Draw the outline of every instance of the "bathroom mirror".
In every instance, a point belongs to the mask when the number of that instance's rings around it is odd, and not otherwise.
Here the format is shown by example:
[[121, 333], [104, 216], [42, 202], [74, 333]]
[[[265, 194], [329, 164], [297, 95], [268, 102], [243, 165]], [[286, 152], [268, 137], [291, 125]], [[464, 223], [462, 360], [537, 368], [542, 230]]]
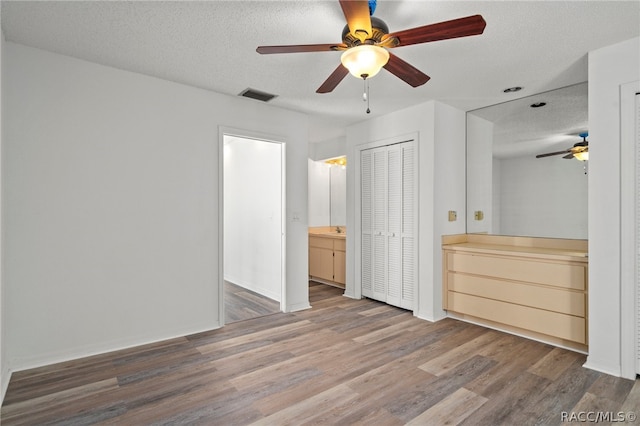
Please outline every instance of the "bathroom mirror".
[[346, 166], [338, 165], [329, 166], [324, 160], [314, 161], [310, 159], [308, 168], [309, 174], [309, 189], [308, 193], [309, 201], [309, 227], [334, 226], [339, 226], [344, 227], [346, 224]]
[[584, 139], [578, 135], [588, 131], [588, 86], [586, 82], [467, 112], [467, 232], [523, 236], [587, 239], [587, 184], [588, 162], [565, 158], [566, 153], [536, 159], [536, 155], [568, 150]]
[[346, 224], [346, 166], [332, 166], [330, 169], [330, 224], [332, 227], [337, 226], [344, 227]]

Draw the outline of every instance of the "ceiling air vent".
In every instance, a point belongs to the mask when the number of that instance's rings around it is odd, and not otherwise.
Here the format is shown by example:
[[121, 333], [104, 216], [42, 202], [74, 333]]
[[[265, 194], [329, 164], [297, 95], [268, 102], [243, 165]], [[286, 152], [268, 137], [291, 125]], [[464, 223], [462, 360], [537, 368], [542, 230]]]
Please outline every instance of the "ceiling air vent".
[[267, 102], [271, 100], [277, 96], [269, 93], [259, 91], [254, 89], [248, 88], [241, 92], [239, 95], [245, 97], [258, 100], [260, 101]]

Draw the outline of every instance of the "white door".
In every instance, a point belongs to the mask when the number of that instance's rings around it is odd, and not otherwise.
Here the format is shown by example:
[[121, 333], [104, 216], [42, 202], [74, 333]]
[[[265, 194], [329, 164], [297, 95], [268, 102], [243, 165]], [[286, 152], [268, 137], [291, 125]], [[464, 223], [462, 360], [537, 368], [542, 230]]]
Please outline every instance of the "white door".
[[373, 267], [373, 292], [372, 297], [378, 300], [386, 301], [387, 291], [387, 272], [385, 259], [387, 258], [386, 241], [386, 213], [387, 171], [386, 167], [387, 159], [387, 153], [386, 149], [376, 149], [373, 153], [373, 196], [372, 200], [373, 208], [373, 259], [372, 263]]
[[416, 174], [413, 141], [361, 151], [361, 224], [362, 246], [361, 258], [362, 295], [407, 309], [413, 309], [415, 288], [415, 229], [414, 225]]

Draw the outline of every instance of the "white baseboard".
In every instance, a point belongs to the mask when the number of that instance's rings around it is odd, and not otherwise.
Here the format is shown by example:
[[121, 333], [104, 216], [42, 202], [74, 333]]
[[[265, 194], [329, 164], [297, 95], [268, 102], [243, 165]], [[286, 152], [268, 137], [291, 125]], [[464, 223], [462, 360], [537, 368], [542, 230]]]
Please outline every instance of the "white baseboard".
[[434, 322], [438, 321], [438, 319], [434, 318], [432, 314], [427, 314], [423, 312], [416, 312], [415, 315], [417, 318], [428, 321], [433, 323]]
[[213, 330], [220, 328], [219, 322], [214, 324], [203, 325], [177, 329], [168, 331], [165, 335], [153, 336], [139, 336], [134, 338], [118, 341], [114, 341], [74, 348], [68, 351], [44, 354], [36, 357], [17, 359], [8, 359], [9, 371], [16, 372], [79, 359], [83, 358], [131, 348], [164, 341]]
[[[620, 368], [616, 369], [612, 369], [598, 364], [597, 362], [593, 362], [588, 356], [586, 361], [583, 367], [596, 371], [617, 377], [621, 377], [621, 373]], [[632, 377], [624, 377], [630, 379], [635, 379], [635, 375]]]
[[303, 302], [305, 303], [301, 303], [287, 306], [287, 308], [285, 312], [294, 312], [309, 309], [311, 309], [311, 305], [307, 302]]
[[8, 369], [3, 369], [2, 373], [1, 374], [1, 385], [0, 406], [1, 406], [4, 401], [4, 398], [10, 382], [12, 372]]
[[252, 283], [230, 277], [225, 276], [224, 280], [259, 294], [268, 298], [276, 301], [281, 303], [281, 296], [278, 292], [274, 292], [268, 289], [259, 286]]

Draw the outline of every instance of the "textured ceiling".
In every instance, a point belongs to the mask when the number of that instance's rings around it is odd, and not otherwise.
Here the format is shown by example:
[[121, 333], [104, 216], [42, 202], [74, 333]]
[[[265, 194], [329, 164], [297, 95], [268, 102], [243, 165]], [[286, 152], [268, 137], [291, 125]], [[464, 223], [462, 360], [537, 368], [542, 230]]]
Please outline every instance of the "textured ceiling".
[[[392, 52], [432, 77], [425, 85], [414, 89], [384, 70], [370, 81], [371, 114], [367, 116], [362, 98], [363, 82], [348, 75], [332, 93], [319, 95], [314, 92], [339, 64], [340, 52], [258, 55], [255, 50], [258, 45], [338, 43], [345, 20], [337, 1], [270, 1], [135, 2], [115, 1], [26, 2], [2, 1], [2, 26], [7, 40], [118, 68], [161, 78], [235, 96], [248, 87], [278, 95], [271, 105], [306, 112], [312, 116], [310, 142], [323, 141], [343, 135], [345, 125], [431, 100], [438, 100], [467, 111], [577, 83], [587, 81], [587, 53], [592, 50], [637, 36], [640, 32], [640, 2], [584, 1], [399, 1], [379, 0], [375, 15], [385, 21], [392, 32], [475, 14], [482, 14], [487, 23], [484, 35], [397, 48]], [[516, 94], [503, 94], [502, 89], [517, 85], [525, 88]]]
[[[583, 141], [579, 134], [588, 132], [588, 86], [586, 82], [562, 88], [471, 111], [468, 113], [478, 116], [494, 123], [493, 156], [499, 158], [505, 158], [513, 156], [534, 155], [558, 151], [570, 148], [576, 143]], [[545, 103], [544, 107], [534, 108], [530, 105]]]

